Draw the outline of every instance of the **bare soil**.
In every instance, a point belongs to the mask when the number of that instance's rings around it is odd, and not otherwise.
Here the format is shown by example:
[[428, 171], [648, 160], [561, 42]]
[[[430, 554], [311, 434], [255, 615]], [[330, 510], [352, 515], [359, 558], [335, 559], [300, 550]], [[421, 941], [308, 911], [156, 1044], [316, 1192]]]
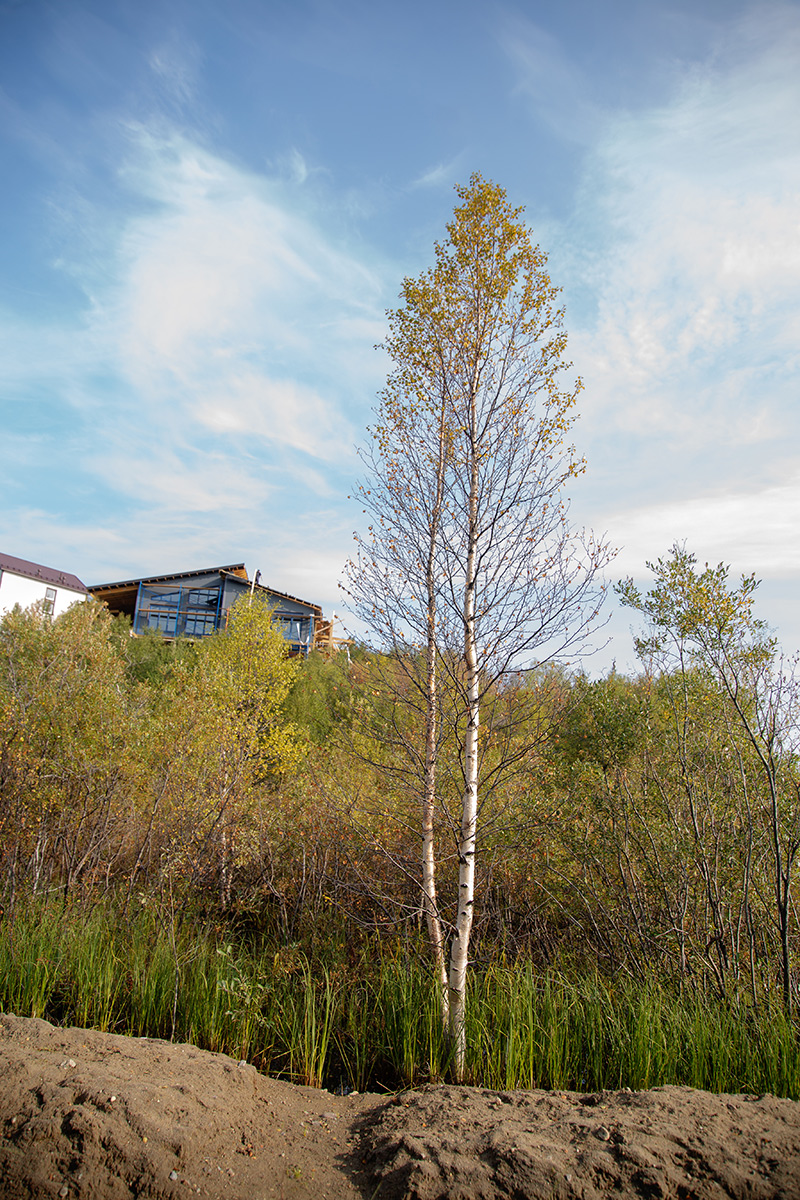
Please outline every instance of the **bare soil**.
[[532, 1091], [499, 1093], [475, 1088], [432, 1086], [394, 1096], [352, 1095], [344, 1097], [263, 1077], [253, 1067], [187, 1045], [54, 1027], [46, 1022], [0, 1016], [0, 1196], [19, 1200], [49, 1197], [107, 1200], [187, 1198], [196, 1195], [222, 1200], [312, 1197], [316, 1200], [439, 1200], [468, 1200], [627, 1197], [724, 1200], [800, 1200], [800, 1104], [768, 1096], [720, 1096], [678, 1087], [590, 1094]]

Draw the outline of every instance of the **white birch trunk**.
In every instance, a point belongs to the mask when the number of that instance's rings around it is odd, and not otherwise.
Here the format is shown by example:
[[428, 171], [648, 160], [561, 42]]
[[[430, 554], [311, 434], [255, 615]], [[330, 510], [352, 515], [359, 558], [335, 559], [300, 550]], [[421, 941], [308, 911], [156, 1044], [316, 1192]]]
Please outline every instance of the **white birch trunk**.
[[436, 762], [437, 712], [435, 645], [431, 645], [429, 639], [427, 677], [426, 744], [425, 773], [422, 822], [422, 881], [423, 903], [429, 938], [434, 958], [435, 974], [441, 995], [444, 1021], [448, 1021], [449, 1005], [444, 939], [437, 901], [435, 870], [434, 818], [436, 798]]
[[434, 959], [435, 976], [440, 990], [443, 1020], [446, 1024], [449, 1018], [449, 999], [444, 937], [437, 904], [434, 823], [436, 792], [438, 702], [437, 687], [437, 602], [435, 562], [444, 486], [445, 455], [445, 406], [442, 400], [438, 436], [436, 486], [435, 498], [431, 519], [426, 576], [427, 594], [426, 701], [425, 736], [425, 766], [422, 823], [422, 893], [428, 933]]
[[[451, 947], [449, 985], [450, 1007], [450, 1035], [454, 1074], [457, 1081], [464, 1080], [466, 1065], [466, 983], [470, 940], [474, 911], [475, 856], [477, 824], [480, 710], [480, 685], [475, 622], [477, 579], [478, 471], [476, 449], [473, 444], [471, 458], [468, 547], [463, 616], [464, 650], [468, 707], [465, 736], [464, 789], [459, 847], [459, 879], [457, 920]], [[471, 418], [473, 432], [475, 425], [473, 400]]]

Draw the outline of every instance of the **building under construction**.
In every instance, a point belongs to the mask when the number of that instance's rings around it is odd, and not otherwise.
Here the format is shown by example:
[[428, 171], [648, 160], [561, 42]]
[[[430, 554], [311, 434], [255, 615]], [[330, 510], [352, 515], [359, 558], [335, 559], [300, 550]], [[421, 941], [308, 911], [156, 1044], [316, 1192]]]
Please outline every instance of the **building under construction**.
[[333, 636], [333, 621], [324, 619], [320, 606], [265, 586], [260, 581], [260, 572], [250, 581], [244, 563], [239, 563], [198, 570], [88, 586], [89, 594], [106, 604], [112, 613], [128, 615], [131, 619], [133, 636], [154, 631], [169, 639], [181, 637], [202, 638], [225, 628], [230, 610], [235, 602], [245, 596], [259, 595], [270, 606], [275, 623], [282, 632], [293, 655], [307, 655], [312, 648], [330, 654], [344, 641]]

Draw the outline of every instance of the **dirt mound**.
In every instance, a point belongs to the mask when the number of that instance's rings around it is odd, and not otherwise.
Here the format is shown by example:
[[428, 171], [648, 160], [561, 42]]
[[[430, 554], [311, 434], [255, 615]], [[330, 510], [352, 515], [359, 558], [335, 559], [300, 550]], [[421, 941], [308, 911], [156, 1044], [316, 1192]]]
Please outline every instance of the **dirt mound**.
[[43, 1021], [0, 1017], [0, 1195], [13, 1198], [66, 1197], [94, 1200], [201, 1196], [248, 1200], [272, 1196], [361, 1197], [357, 1159], [349, 1142], [352, 1119], [380, 1104], [375, 1097], [334, 1097], [330, 1093], [272, 1080], [228, 1057], [158, 1040], [129, 1038], [80, 1029], [58, 1029]]
[[199, 1195], [223, 1200], [311, 1197], [315, 1200], [479, 1198], [530, 1198], [623, 1196], [800, 1200], [800, 1104], [770, 1097], [717, 1096], [682, 1088], [589, 1095], [537, 1092], [496, 1093], [473, 1088], [431, 1087], [389, 1099], [372, 1095], [340, 1097], [262, 1077], [253, 1068], [191, 1046], [54, 1027], [43, 1021], [0, 1016], [0, 1196], [9, 1198], [72, 1197], [82, 1200], [158, 1200]]
[[588, 1095], [537, 1091], [500, 1093], [448, 1086], [402, 1094], [363, 1134], [374, 1179], [382, 1179], [381, 1200], [403, 1197], [431, 1200], [444, 1196], [486, 1200], [497, 1197], [598, 1200], [610, 1196], [654, 1198], [800, 1198], [800, 1104], [771, 1097], [719, 1096], [686, 1088], [666, 1087], [644, 1092], [606, 1092]]

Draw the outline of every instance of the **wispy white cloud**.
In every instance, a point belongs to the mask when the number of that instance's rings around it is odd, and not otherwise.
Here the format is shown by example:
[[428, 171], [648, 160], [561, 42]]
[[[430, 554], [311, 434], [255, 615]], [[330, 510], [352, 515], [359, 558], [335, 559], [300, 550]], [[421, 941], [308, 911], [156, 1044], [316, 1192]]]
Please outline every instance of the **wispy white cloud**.
[[600, 141], [585, 182], [583, 202], [572, 233], [601, 243], [600, 249], [572, 262], [596, 290], [596, 320], [573, 339], [573, 351], [590, 383], [587, 400], [602, 422], [642, 434], [692, 437], [705, 444], [770, 437], [787, 417], [794, 420], [800, 324], [800, 15], [797, 9], [776, 10], [762, 25], [754, 16], [728, 36], [709, 65], [695, 68], [680, 86], [672, 103], [653, 111], [612, 121]]
[[[371, 348], [383, 331], [380, 275], [366, 259], [347, 250], [288, 179], [249, 171], [161, 123], [156, 129], [138, 124], [126, 129], [119, 174], [123, 205], [109, 210], [74, 193], [80, 219], [71, 224], [69, 188], [58, 220], [63, 242], [56, 265], [84, 290], [85, 308], [68, 327], [0, 313], [0, 343], [5, 351], [0, 372], [11, 394], [46, 397], [46, 422], [67, 424], [74, 479], [103, 498], [106, 513], [95, 513], [90, 530], [71, 526], [65, 514], [47, 519], [31, 509], [7, 511], [6, 543], [48, 562], [59, 547], [72, 547], [71, 561], [105, 562], [110, 575], [169, 568], [177, 544], [188, 560], [227, 559], [259, 545], [265, 558], [276, 527], [293, 523], [293, 513], [314, 507], [314, 494], [329, 502], [332, 473], [355, 471], [353, 419], [361, 425], [381, 376], [382, 361]], [[21, 420], [18, 441], [23, 449], [42, 437]], [[32, 452], [42, 468], [48, 458], [38, 445]], [[322, 527], [318, 536], [329, 554], [332, 545]]]
[[210, 449], [200, 455], [174, 441], [166, 444], [141, 436], [131, 444], [95, 455], [87, 455], [83, 464], [111, 489], [135, 502], [140, 509], [155, 508], [195, 519], [201, 513], [227, 513], [229, 518], [235, 513], [238, 519], [242, 510], [253, 509], [264, 503], [270, 491], [265, 471], [255, 469], [255, 465], [245, 457], [238, 458]]
[[515, 92], [525, 97], [536, 120], [559, 137], [586, 146], [596, 135], [602, 116], [597, 97], [592, 95], [586, 76], [581, 72], [556, 38], [528, 17], [513, 13], [506, 16], [499, 34], [499, 42], [516, 71]]
[[[0, 537], [4, 549], [19, 556], [74, 572], [87, 584], [132, 577], [140, 571], [148, 573], [183, 569], [175, 565], [177, 545], [188, 566], [214, 561], [215, 553], [213, 522], [199, 522], [188, 530], [167, 513], [164, 521], [148, 526], [145, 537], [139, 512], [105, 518], [99, 513], [94, 521], [71, 520], [64, 514], [60, 515], [54, 537], [54, 513], [46, 508], [28, 506], [0, 514]], [[87, 572], [86, 564], [93, 564]]]
[[162, 91], [169, 100], [181, 107], [194, 100], [196, 96], [198, 75], [202, 60], [202, 55], [197, 44], [187, 37], [185, 32], [181, 35], [174, 33], [152, 49], [148, 56], [148, 65], [161, 86]]
[[301, 184], [305, 183], [309, 176], [310, 171], [305, 157], [294, 147], [290, 153], [288, 161], [290, 176], [296, 183]]
[[412, 188], [435, 188], [452, 185], [458, 174], [465, 158], [463, 152], [428, 169], [412, 182]]
[[138, 504], [132, 504], [126, 512], [109, 514], [98, 512], [92, 522], [61, 515], [55, 532], [53, 511], [45, 507], [22, 506], [13, 513], [0, 511], [0, 546], [9, 553], [73, 571], [88, 584], [245, 560], [251, 576], [260, 568], [265, 582], [278, 589], [320, 603], [327, 612], [343, 609], [337, 583], [353, 541], [349, 525], [343, 521], [341, 512], [334, 508], [306, 509], [297, 514], [282, 512], [280, 520], [271, 525], [264, 520], [265, 508], [252, 502], [237, 509], [220, 508], [197, 512], [188, 524], [181, 506], [165, 505], [152, 521]]
[[695, 497], [645, 506], [638, 510], [611, 514], [605, 523], [611, 540], [621, 548], [614, 565], [614, 573], [642, 576], [646, 562], [666, 553], [674, 542], [684, 542], [701, 559], [714, 563], [724, 561], [736, 571], [776, 577], [800, 576], [800, 470], [789, 481], [755, 492], [728, 491], [715, 495]]
[[[800, 439], [800, 57], [800, 11], [797, 6], [757, 4], [742, 18], [719, 25], [712, 54], [690, 67], [674, 64], [672, 98], [658, 106], [617, 114], [607, 111], [596, 125], [574, 217], [559, 227], [554, 221], [537, 231], [550, 254], [554, 278], [565, 285], [571, 356], [585, 381], [577, 439], [589, 458], [589, 473], [574, 487], [576, 517], [606, 534], [620, 550], [609, 577], [646, 576], [645, 565], [683, 540], [701, 561], [730, 563], [734, 573], [754, 571], [765, 580], [762, 615], [773, 621], [779, 612], [784, 644], [800, 646], [796, 609], [774, 597], [800, 575], [800, 470], [794, 448]], [[633, 665], [628, 632], [631, 615], [617, 613], [611, 603], [613, 642], [597, 662]]]
[[[672, 100], [660, 107], [610, 118], [589, 160], [575, 219], [555, 234], [554, 277], [566, 279], [570, 353], [585, 381], [578, 438], [589, 459], [589, 473], [576, 492], [576, 512], [621, 548], [613, 573], [643, 576], [645, 564], [682, 539], [701, 558], [776, 580], [800, 574], [800, 475], [793, 449], [800, 438], [800, 37], [800, 9], [764, 6], [720, 35], [714, 54], [678, 79]], [[786, 635], [796, 645], [797, 630]]]
[[[372, 369], [361, 361], [371, 351], [363, 332], [382, 328], [377, 307], [381, 281], [367, 266], [337, 246], [310, 218], [303, 216], [273, 181], [244, 171], [177, 134], [159, 135], [135, 126], [121, 175], [136, 210], [109, 239], [105, 273], [98, 278], [96, 257], [65, 259], [66, 268], [81, 281], [92, 302], [83, 342], [84, 358], [115, 376], [119, 385], [113, 424], [132, 419], [152, 433], [159, 428], [179, 429], [188, 443], [194, 432], [211, 431], [223, 439], [255, 438], [267, 453], [282, 445], [324, 461], [349, 454], [353, 438], [347, 415], [353, 384]], [[76, 402], [97, 410], [96, 387], [75, 388]]]
[[350, 443], [344, 438], [350, 427], [342, 413], [335, 410], [317, 390], [289, 379], [271, 379], [255, 372], [244, 371], [238, 374], [227, 372], [220, 389], [203, 388], [197, 399], [195, 412], [198, 420], [214, 432], [253, 435], [279, 442], [321, 460], [339, 459], [350, 452]]

